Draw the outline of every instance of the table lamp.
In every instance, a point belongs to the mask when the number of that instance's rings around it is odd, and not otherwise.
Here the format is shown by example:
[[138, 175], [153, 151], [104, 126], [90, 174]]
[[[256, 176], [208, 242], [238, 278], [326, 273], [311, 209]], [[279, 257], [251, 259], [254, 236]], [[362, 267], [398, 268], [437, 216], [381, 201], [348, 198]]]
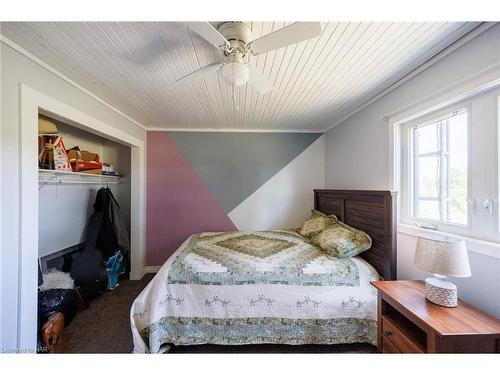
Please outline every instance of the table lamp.
[[436, 304], [447, 307], [453, 307], [457, 306], [457, 286], [446, 279], [446, 276], [461, 277], [470, 277], [471, 273], [465, 241], [461, 238], [452, 236], [430, 233], [426, 233], [418, 235], [414, 263], [417, 267], [423, 270], [433, 273], [435, 277], [427, 278], [425, 282], [426, 299]]

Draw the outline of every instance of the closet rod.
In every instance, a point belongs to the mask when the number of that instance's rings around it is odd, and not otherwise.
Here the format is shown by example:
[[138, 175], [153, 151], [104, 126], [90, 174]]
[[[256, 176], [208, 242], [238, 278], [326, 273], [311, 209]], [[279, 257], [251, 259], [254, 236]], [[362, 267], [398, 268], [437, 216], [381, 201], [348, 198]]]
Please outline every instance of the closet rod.
[[49, 180], [39, 179], [39, 183], [48, 184], [84, 184], [99, 185], [103, 185], [118, 184], [121, 182], [117, 181], [77, 181], [57, 180]]

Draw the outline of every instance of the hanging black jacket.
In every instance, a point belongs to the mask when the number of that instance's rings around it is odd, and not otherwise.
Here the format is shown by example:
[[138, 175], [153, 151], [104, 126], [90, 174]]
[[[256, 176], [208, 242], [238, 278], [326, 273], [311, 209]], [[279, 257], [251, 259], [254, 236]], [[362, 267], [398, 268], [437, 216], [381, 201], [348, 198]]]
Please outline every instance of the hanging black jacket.
[[101, 188], [97, 193], [94, 205], [94, 213], [102, 213], [102, 220], [97, 239], [96, 246], [104, 255], [105, 259], [114, 255], [119, 248], [113, 225], [112, 202], [113, 199], [110, 188]]

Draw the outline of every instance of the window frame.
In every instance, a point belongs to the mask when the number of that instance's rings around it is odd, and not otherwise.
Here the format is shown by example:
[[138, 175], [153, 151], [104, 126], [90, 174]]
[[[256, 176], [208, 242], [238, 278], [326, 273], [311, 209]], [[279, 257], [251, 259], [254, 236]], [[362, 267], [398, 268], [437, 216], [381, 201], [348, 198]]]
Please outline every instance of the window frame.
[[[500, 112], [500, 79], [488, 75], [477, 79], [465, 81], [450, 88], [444, 89], [434, 95], [425, 97], [383, 115], [380, 120], [387, 121], [389, 140], [389, 166], [388, 185], [390, 189], [398, 194], [397, 217], [398, 232], [415, 236], [423, 232], [436, 230], [440, 233], [460, 236], [465, 238], [469, 251], [475, 252], [500, 259]], [[428, 229], [422, 227], [409, 217], [408, 210], [410, 197], [406, 183], [409, 176], [407, 154], [407, 125], [408, 125], [461, 106], [469, 106], [468, 158], [469, 170], [468, 176], [469, 216], [468, 228], [463, 228], [442, 226], [440, 231], [435, 225]], [[484, 207], [483, 202], [486, 198], [494, 203], [491, 212]]]
[[[421, 227], [454, 234], [466, 236], [472, 236], [472, 227], [471, 192], [471, 175], [470, 171], [471, 165], [471, 139], [472, 101], [466, 101], [447, 106], [435, 111], [433, 111], [417, 117], [407, 122], [401, 123], [402, 128], [401, 137], [401, 179], [401, 221], [406, 224], [412, 224]], [[414, 210], [416, 201], [418, 200], [415, 190], [416, 179], [415, 176], [415, 160], [420, 156], [415, 154], [414, 149], [415, 145], [414, 138], [414, 128], [421, 127], [448, 118], [461, 112], [467, 112], [467, 224], [455, 223], [432, 219], [424, 218], [416, 216]], [[441, 192], [436, 200], [439, 201]], [[442, 148], [438, 152], [442, 153]]]
[[[427, 221], [449, 225], [467, 227], [469, 222], [469, 207], [467, 207], [467, 223], [465, 224], [448, 221], [432, 219], [418, 216], [415, 211], [421, 200], [428, 201], [438, 202], [439, 205], [440, 217], [443, 217], [443, 210], [449, 211], [450, 180], [450, 160], [449, 158], [450, 126], [443, 126], [443, 122], [454, 116], [466, 113], [467, 117], [467, 140], [467, 193], [466, 204], [469, 205], [469, 135], [469, 124], [470, 120], [469, 109], [466, 105], [460, 108], [460, 109], [448, 112], [442, 116], [434, 117], [427, 121], [418, 121], [414, 124], [409, 126], [410, 137], [412, 146], [411, 152], [412, 171], [411, 175], [412, 195], [411, 218], [415, 220]], [[416, 163], [422, 158], [431, 157], [433, 156], [439, 158], [439, 166], [440, 170], [439, 177], [439, 190], [436, 197], [428, 197], [420, 195], [418, 191], [419, 170]], [[438, 143], [439, 147], [436, 151], [418, 154], [416, 151], [417, 143], [415, 135], [415, 130], [437, 123], [439, 127], [439, 139]], [[446, 186], [446, 192], [443, 191], [443, 186]], [[446, 138], [444, 135], [443, 129], [446, 131]], [[444, 141], [446, 141], [446, 146], [443, 148]], [[443, 159], [446, 159], [446, 163], [442, 163]]]
[[496, 209], [496, 214], [492, 216], [496, 217], [496, 236], [499, 243], [500, 241], [500, 92], [498, 89], [496, 92], [496, 112], [495, 110], [496, 120], [495, 129], [497, 134], [496, 135], [496, 144], [497, 148], [496, 152], [497, 158], [497, 166], [496, 170], [497, 174], [496, 179], [496, 201], [492, 209]]

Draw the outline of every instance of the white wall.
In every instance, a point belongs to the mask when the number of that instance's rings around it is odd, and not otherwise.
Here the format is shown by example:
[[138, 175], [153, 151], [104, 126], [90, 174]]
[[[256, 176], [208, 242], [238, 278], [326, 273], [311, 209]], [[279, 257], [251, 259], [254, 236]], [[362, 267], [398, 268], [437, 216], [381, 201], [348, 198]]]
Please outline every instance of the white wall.
[[[0, 347], [8, 349], [17, 348], [19, 337], [17, 317], [18, 316], [20, 244], [19, 240], [20, 185], [20, 149], [19, 86], [22, 82], [30, 87], [95, 118], [136, 138], [145, 141], [146, 137], [146, 131], [126, 118], [90, 96], [57, 75], [0, 41], [1, 55], [1, 143], [0, 147], [1, 155], [1, 205], [0, 274], [1, 296], [0, 307], [1, 311], [0, 332]], [[9, 285], [6, 293], [5, 285]]]
[[244, 231], [290, 228], [297, 228], [309, 217], [311, 209], [314, 205], [313, 189], [323, 188], [325, 184], [325, 147], [324, 136], [321, 136], [298, 156], [274, 176], [260, 187], [246, 199], [231, 211], [228, 215], [239, 230]]
[[[500, 62], [500, 25], [496, 25], [389, 93], [365, 108], [330, 131], [326, 135], [326, 184], [328, 188], [345, 189], [387, 189], [391, 188], [389, 126], [384, 116], [407, 107], [413, 103], [418, 103], [424, 98], [430, 98], [437, 93], [443, 94], [443, 89], [451, 87], [469, 77], [475, 77], [482, 72], [500, 78], [500, 71], [498, 67]], [[470, 302], [489, 313], [500, 317], [500, 259], [476, 253], [470, 252], [473, 277], [457, 281], [460, 296], [465, 300]], [[399, 233], [398, 238], [398, 274], [400, 278], [422, 278], [423, 274], [413, 267], [414, 238]]]

